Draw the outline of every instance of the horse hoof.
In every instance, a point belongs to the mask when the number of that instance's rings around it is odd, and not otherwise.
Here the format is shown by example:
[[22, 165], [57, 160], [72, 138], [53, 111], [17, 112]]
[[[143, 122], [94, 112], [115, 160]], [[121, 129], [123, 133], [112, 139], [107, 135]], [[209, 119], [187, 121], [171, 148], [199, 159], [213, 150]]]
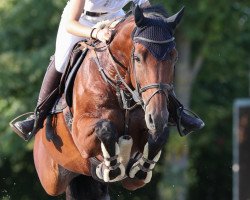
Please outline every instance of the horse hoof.
[[98, 165], [96, 169], [96, 173], [97, 177], [105, 182], [116, 182], [124, 179], [125, 177], [125, 168], [123, 164], [119, 163], [118, 163], [114, 166], [107, 166], [103, 163], [102, 163]]
[[144, 167], [141, 163], [142, 163], [141, 159], [140, 159], [136, 162], [135, 162], [129, 171], [128, 176], [133, 179], [134, 178], [136, 178], [143, 181], [146, 184], [150, 182], [152, 177], [152, 169]]
[[145, 182], [143, 183], [148, 183], [151, 181], [152, 175], [152, 170], [154, 169], [155, 165], [158, 161], [160, 157], [161, 153], [161, 151], [158, 152], [153, 159], [149, 159], [149, 147], [148, 143], [147, 143], [144, 148], [144, 150], [142, 156], [136, 161], [133, 162], [135, 163], [130, 164], [129, 169], [127, 169], [127, 173], [130, 178], [135, 178], [135, 177], [143, 181]]

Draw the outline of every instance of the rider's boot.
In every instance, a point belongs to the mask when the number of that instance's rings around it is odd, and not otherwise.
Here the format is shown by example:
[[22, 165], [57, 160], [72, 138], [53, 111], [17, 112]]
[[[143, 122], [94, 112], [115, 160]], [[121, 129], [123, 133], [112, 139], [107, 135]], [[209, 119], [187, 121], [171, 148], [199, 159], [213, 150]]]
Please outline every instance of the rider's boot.
[[16, 123], [11, 124], [12, 129], [22, 138], [27, 141], [40, 129], [43, 127], [43, 123], [46, 117], [49, 113], [58, 97], [59, 91], [58, 87], [59, 85], [62, 73], [58, 72], [55, 67], [55, 61], [53, 56], [51, 60], [44, 77], [40, 91], [36, 109], [35, 110], [34, 114], [30, 115], [27, 119], [20, 121], [14, 122]]
[[[169, 120], [170, 125], [176, 125], [181, 136], [184, 136], [192, 132], [202, 129], [205, 125], [205, 124], [196, 114], [191, 111], [187, 112], [188, 110], [184, 108], [184, 106], [178, 101], [174, 92], [174, 91], [169, 94], [169, 100], [170, 102], [169, 107], [169, 111], [170, 115]], [[192, 115], [189, 114], [192, 113]], [[182, 128], [183, 126], [183, 130]]]

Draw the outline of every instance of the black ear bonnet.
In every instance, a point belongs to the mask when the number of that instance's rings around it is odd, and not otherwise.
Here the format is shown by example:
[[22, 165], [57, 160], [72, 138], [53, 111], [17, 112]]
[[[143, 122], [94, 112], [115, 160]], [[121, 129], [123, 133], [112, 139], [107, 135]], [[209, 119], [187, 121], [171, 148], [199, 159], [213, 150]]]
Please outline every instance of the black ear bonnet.
[[[164, 60], [168, 59], [168, 54], [175, 46], [175, 42], [174, 40], [166, 43], [161, 43], [163, 44], [151, 42], [150, 41], [162, 41], [162, 42], [170, 40], [174, 37], [173, 36], [172, 32], [168, 26], [167, 23], [158, 17], [153, 18], [155, 19], [150, 19], [148, 18], [144, 19], [144, 26], [140, 27], [136, 27], [133, 33], [132, 34], [132, 38], [134, 38], [134, 42], [142, 44], [157, 60]], [[149, 41], [143, 40], [140, 38], [144, 38], [149, 40]]]
[[[165, 12], [164, 15], [157, 13], [157, 11], [149, 13], [146, 11], [144, 16], [142, 10], [137, 6], [134, 11], [135, 21], [136, 23], [136, 27], [132, 33], [133, 42], [142, 44], [158, 61], [165, 60], [169, 58], [169, 52], [176, 46], [173, 35], [176, 26], [183, 14], [183, 10], [181, 10], [181, 13], [177, 13], [179, 18], [175, 16], [174, 20], [170, 24], [167, 17]], [[160, 13], [162, 10], [160, 8]]]

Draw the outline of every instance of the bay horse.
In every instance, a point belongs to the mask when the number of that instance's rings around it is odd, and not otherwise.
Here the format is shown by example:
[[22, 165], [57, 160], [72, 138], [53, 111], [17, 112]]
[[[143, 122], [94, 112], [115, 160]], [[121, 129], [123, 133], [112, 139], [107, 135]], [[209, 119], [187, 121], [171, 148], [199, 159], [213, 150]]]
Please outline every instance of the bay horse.
[[110, 199], [108, 188], [108, 183], [120, 181], [125, 189], [136, 190], [151, 181], [152, 171], [160, 157], [162, 147], [167, 141], [169, 133], [168, 122], [169, 113], [168, 108], [168, 94], [173, 88], [173, 80], [174, 66], [177, 59], [177, 54], [173, 34], [183, 15], [183, 9], [171, 17], [162, 8], [154, 6], [142, 9], [137, 6], [132, 15], [128, 16], [115, 27], [115, 34], [112, 40], [104, 50], [96, 49], [89, 50], [76, 75], [73, 88], [72, 106], [71, 110], [73, 115], [72, 126], [72, 131], [70, 131], [64, 119], [63, 113], [54, 114], [52, 118], [54, 134], [49, 140], [46, 136], [46, 127], [42, 128], [35, 136], [34, 149], [34, 163], [41, 183], [46, 192], [50, 195], [55, 196], [66, 192], [66, 200], [106, 200]]

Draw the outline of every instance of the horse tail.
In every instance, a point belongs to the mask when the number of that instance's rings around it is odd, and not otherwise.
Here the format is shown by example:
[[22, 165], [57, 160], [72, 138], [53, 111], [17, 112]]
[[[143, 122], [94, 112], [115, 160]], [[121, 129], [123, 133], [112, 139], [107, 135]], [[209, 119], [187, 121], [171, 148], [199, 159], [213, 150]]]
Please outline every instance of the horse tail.
[[99, 182], [95, 180], [92, 177], [88, 176], [80, 175], [72, 179], [72, 180], [66, 189], [66, 200], [94, 200], [92, 199], [99, 200], [110, 200], [110, 197], [108, 193], [108, 185], [104, 183]]

